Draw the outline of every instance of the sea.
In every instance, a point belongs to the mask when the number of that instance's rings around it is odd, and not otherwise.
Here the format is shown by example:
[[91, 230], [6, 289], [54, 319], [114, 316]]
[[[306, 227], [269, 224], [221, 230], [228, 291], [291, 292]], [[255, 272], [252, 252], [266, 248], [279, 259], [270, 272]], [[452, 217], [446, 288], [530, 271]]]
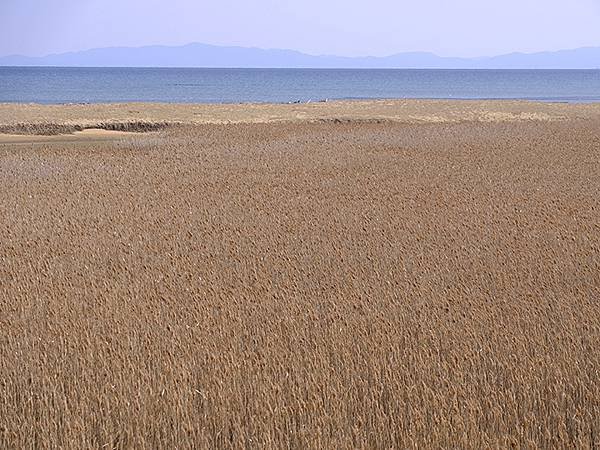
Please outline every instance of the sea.
[[600, 102], [600, 70], [455, 70], [417, 69], [251, 69], [173, 68], [63, 68], [41, 67], [0, 67], [0, 102], [38, 103], [46, 104], [135, 102], [200, 103], [286, 103], [349, 99], [516, 99], [549, 102]]

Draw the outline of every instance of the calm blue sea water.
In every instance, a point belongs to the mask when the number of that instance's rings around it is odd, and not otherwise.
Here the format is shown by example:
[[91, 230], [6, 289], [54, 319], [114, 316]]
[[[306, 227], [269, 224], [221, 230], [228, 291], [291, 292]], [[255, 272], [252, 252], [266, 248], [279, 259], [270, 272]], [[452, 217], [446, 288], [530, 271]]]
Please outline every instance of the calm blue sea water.
[[0, 67], [0, 102], [73, 103], [133, 102], [222, 103], [315, 101], [325, 99], [408, 98], [479, 99], [521, 99], [545, 101], [578, 102], [600, 101], [600, 70], [393, 70], [311, 69], [203, 69], [99, 68], [28, 68]]

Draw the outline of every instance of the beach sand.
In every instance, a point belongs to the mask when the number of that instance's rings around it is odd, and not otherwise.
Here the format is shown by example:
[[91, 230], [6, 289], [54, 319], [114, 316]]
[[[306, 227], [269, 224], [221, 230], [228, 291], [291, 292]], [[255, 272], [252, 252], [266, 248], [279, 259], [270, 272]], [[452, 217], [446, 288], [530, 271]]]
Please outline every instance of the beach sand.
[[425, 102], [409, 101], [242, 107], [149, 105], [49, 106], [0, 105], [0, 124], [15, 131], [46, 131], [140, 121], [170, 125], [148, 133], [89, 132], [70, 136], [11, 136], [0, 147], [0, 445], [6, 448], [217, 448], [594, 448], [600, 435], [600, 124], [597, 105], [547, 105], [518, 102]]
[[0, 104], [0, 133], [37, 134], [56, 134], [90, 128], [126, 131], [147, 131], [171, 125], [293, 122], [365, 122], [436, 123], [453, 123], [465, 121], [489, 122], [522, 121], [552, 121], [570, 119], [598, 119], [600, 115], [600, 104], [537, 103], [524, 101], [459, 101], [437, 100], [371, 100], [367, 101], [338, 101], [302, 104], [245, 104], [223, 105], [133, 104], [55, 105], [13, 104]]
[[135, 132], [129, 132], [109, 130], [94, 128], [86, 128], [88, 129], [61, 134], [14, 134], [0, 133], [0, 145], [34, 143], [39, 144], [48, 143], [61, 144], [77, 142], [98, 142], [111, 141], [139, 135]]

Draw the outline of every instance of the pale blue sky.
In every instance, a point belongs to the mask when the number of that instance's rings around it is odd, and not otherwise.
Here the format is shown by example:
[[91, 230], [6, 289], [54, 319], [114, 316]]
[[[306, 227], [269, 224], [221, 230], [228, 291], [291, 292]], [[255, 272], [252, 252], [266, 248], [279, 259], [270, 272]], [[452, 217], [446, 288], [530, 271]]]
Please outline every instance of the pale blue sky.
[[416, 1], [390, 0], [140, 0], [0, 0], [0, 55], [19, 54], [39, 56], [51, 53], [110, 46], [138, 46], [154, 44], [176, 45], [194, 42], [222, 45], [235, 45], [293, 49], [315, 54], [362, 55], [384, 55], [407, 51], [430, 51], [443, 56], [483, 56], [518, 51], [530, 52], [600, 45], [600, 0], [420, 0]]

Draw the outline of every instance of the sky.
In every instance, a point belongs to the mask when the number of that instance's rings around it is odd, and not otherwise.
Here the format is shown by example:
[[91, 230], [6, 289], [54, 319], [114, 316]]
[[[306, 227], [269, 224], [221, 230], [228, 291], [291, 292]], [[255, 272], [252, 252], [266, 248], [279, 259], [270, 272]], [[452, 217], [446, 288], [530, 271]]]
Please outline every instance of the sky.
[[193, 42], [220, 45], [236, 45], [252, 47], [293, 49], [312, 54], [331, 54], [349, 56], [380, 56], [409, 51], [428, 51], [443, 56], [490, 56], [518, 51], [523, 52], [548, 51], [600, 45], [600, 0], [326, 0], [18, 0], [0, 0], [0, 56], [15, 54], [34, 56], [111, 46], [181, 45]]

